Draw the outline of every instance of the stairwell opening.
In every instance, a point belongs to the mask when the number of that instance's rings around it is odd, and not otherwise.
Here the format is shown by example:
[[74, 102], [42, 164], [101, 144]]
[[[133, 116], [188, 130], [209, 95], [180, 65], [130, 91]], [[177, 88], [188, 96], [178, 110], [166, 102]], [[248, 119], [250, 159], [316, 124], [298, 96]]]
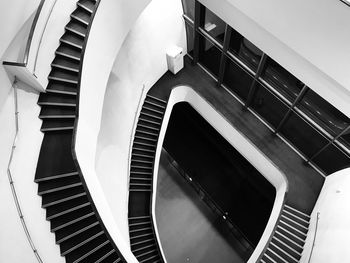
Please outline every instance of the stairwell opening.
[[270, 216], [275, 201], [276, 193], [275, 187], [187, 102], [180, 102], [173, 107], [165, 136], [159, 164], [155, 211], [160, 240], [168, 262], [219, 262], [246, 262], [252, 254], [264, 231]]

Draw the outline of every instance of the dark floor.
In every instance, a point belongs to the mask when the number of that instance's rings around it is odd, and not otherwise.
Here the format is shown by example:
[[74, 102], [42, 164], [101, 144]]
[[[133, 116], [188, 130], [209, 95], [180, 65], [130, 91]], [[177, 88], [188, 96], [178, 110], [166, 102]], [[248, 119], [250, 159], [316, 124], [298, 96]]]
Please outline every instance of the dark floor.
[[169, 162], [165, 154], [162, 153], [158, 173], [157, 192], [155, 210], [160, 240], [167, 262], [172, 263], [188, 262], [197, 263], [209, 263], [213, 262], [228, 263], [237, 263], [246, 262], [247, 256], [242, 255], [243, 251], [240, 244], [230, 232], [222, 228], [221, 221], [206, 205], [188, 183]]
[[186, 101], [175, 105], [172, 111], [164, 141], [163, 146], [180, 167], [192, 178], [192, 182], [199, 184], [204, 190], [240, 231], [254, 248], [259, 241], [269, 219], [275, 199], [275, 189], [255, 167], [248, 161], [224, 138], [192, 107]]
[[243, 111], [240, 103], [223, 88], [217, 88], [216, 82], [209, 76], [198, 66], [193, 66], [190, 61], [186, 56], [185, 61], [185, 67], [177, 75], [167, 72], [152, 88], [150, 93], [164, 99], [168, 99], [171, 89], [176, 86], [183, 85], [190, 86], [227, 119], [232, 125], [249, 139], [253, 143], [286, 175], [289, 185], [289, 190], [286, 198], [289, 204], [306, 213], [310, 214], [316, 201], [324, 181], [324, 178], [316, 171], [312, 167], [305, 165], [301, 157], [279, 138], [273, 135], [267, 127], [249, 111]]

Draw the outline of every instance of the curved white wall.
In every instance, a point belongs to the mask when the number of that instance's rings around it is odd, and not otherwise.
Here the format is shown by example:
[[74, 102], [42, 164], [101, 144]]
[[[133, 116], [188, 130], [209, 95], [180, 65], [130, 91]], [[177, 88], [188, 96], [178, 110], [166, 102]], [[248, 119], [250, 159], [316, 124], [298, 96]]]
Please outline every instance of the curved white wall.
[[305, 0], [287, 1], [269, 0], [265, 1], [251, 0], [244, 1], [234, 0], [199, 0], [205, 5], [270, 56], [340, 110], [350, 117], [350, 108], [348, 104], [350, 100], [350, 80], [348, 72], [350, 65], [350, 53], [348, 52], [350, 44], [350, 36], [348, 32], [348, 26], [350, 22], [350, 8], [339, 1], [325, 0]]
[[326, 263], [330, 262], [335, 263], [339, 263], [350, 262], [350, 252], [349, 248], [350, 238], [350, 209], [349, 205], [350, 201], [350, 168], [348, 168], [334, 173], [326, 177], [325, 182], [311, 216], [310, 228], [306, 242], [303, 256], [300, 262], [306, 263], [309, 262], [310, 253], [315, 235], [315, 231], [317, 218], [317, 213], [320, 213], [319, 216], [318, 226], [316, 235], [315, 244], [310, 262], [313, 263]]
[[[153, 201], [156, 197], [157, 179], [160, 156], [163, 143], [173, 106], [177, 103], [185, 101], [189, 103], [192, 107], [236, 149], [276, 188], [276, 196], [274, 204], [268, 223], [260, 240], [248, 262], [255, 263], [262, 252], [271, 235], [280, 213], [284, 200], [285, 195], [288, 190], [288, 182], [284, 174], [257, 148], [242, 134], [237, 130], [210, 104], [191, 88], [187, 86], [181, 86], [173, 88], [169, 98], [160, 133], [157, 146], [153, 178]], [[154, 224], [157, 225], [155, 214], [155, 202], [153, 202], [152, 209]], [[156, 233], [158, 235], [157, 226]]]
[[[128, 214], [128, 199], [129, 169], [128, 162], [131, 138], [134, 133], [133, 129], [134, 119], [136, 124], [138, 115], [137, 111], [139, 100], [141, 105], [148, 90], [167, 70], [166, 58], [165, 53], [170, 46], [177, 45], [186, 48], [185, 26], [183, 21], [181, 0], [153, 0], [143, 11], [128, 34], [119, 51], [108, 80], [106, 91], [104, 97], [101, 124], [97, 144], [95, 164], [96, 173], [112, 211], [113, 216], [125, 239], [129, 242]], [[141, 100], [141, 92], [144, 85], [144, 91]]]
[[102, 0], [97, 10], [91, 29], [86, 49], [83, 63], [81, 83], [78, 127], [76, 137], [75, 151], [84, 177], [98, 211], [109, 233], [125, 258], [127, 262], [137, 262], [136, 258], [132, 254], [129, 246], [118, 226], [116, 224], [110, 207], [106, 199], [102, 188], [96, 174], [95, 165], [97, 141], [100, 128], [104, 96], [109, 75], [118, 52], [127, 34], [144, 8], [146, 7], [150, 0]]

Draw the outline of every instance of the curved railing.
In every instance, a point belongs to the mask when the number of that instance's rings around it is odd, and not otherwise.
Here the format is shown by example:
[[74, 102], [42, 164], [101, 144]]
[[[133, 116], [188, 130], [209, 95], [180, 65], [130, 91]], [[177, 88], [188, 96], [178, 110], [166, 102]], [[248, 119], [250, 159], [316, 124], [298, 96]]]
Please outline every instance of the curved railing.
[[16, 145], [19, 129], [19, 125], [18, 116], [19, 112], [18, 109], [17, 84], [17, 79], [15, 79], [12, 86], [14, 90], [14, 94], [15, 116], [15, 135], [13, 141], [11, 152], [7, 168], [7, 173], [10, 186], [14, 201], [18, 214], [19, 218], [28, 241], [34, 254], [37, 259], [38, 262], [41, 263], [43, 262], [34, 243], [32, 239], [26, 223], [18, 197], [14, 181], [12, 176], [11, 167], [12, 161], [16, 147]]

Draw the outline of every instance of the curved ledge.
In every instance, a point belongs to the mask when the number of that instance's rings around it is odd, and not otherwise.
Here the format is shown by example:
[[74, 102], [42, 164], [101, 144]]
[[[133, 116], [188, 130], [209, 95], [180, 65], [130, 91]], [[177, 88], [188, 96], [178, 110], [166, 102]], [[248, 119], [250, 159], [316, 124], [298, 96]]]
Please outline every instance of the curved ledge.
[[[288, 182], [284, 174], [257, 148], [242, 134], [238, 131], [218, 112], [204, 99], [190, 87], [186, 86], [178, 86], [173, 89], [170, 95], [159, 135], [155, 159], [155, 163], [153, 171], [153, 181], [152, 200], [156, 199], [157, 185], [157, 177], [158, 173], [160, 156], [163, 143], [173, 106], [180, 102], [187, 102], [209, 123], [236, 149], [276, 188], [276, 196], [272, 211], [264, 232], [260, 240], [248, 262], [251, 263], [256, 262], [264, 251], [273, 233], [283, 207], [285, 196], [288, 190]], [[153, 200], [152, 206], [153, 223], [161, 251], [162, 249], [157, 228], [157, 221], [155, 215], [155, 202]]]

